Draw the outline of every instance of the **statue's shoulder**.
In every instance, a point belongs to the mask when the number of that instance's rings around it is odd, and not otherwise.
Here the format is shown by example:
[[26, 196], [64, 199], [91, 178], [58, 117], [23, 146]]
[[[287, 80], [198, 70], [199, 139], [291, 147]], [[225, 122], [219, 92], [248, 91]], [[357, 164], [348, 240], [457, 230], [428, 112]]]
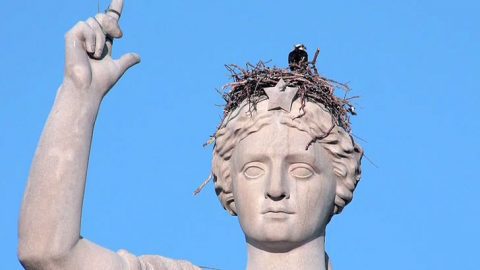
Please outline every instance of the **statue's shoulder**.
[[176, 260], [157, 255], [148, 255], [136, 256], [132, 254], [125, 250], [121, 250], [117, 252], [127, 263], [129, 266], [129, 270], [202, 270], [200, 268], [187, 261], [181, 260]]

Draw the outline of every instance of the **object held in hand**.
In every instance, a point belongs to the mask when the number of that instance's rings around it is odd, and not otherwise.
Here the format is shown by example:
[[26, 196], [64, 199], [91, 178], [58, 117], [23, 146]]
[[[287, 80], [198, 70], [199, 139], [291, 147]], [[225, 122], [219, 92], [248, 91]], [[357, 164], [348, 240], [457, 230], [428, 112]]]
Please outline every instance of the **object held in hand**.
[[115, 10], [111, 8], [110, 8], [106, 10], [105, 11], [106, 15], [108, 12], [111, 12], [117, 15], [118, 15], [119, 19], [121, 17], [121, 13], [120, 12]]

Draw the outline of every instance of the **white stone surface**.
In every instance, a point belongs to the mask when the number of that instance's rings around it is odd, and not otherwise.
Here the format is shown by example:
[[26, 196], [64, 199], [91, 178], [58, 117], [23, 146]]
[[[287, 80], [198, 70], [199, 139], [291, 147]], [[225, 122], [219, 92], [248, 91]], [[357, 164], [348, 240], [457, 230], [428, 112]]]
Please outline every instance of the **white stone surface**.
[[[305, 115], [297, 118], [300, 106], [299, 102], [286, 105], [269, 107], [267, 99], [257, 105], [258, 110], [251, 115], [246, 112], [248, 106], [241, 107], [229, 115], [218, 132], [212, 167], [216, 191], [222, 204], [229, 213], [237, 215], [246, 237], [248, 252], [248, 269], [327, 269], [329, 264], [325, 251], [325, 228], [333, 215], [340, 212], [351, 199], [360, 175], [361, 149], [343, 129], [336, 127], [323, 139], [306, 148], [312, 140], [323, 135], [331, 128], [332, 122], [331, 116], [322, 106], [308, 102], [305, 108]], [[119, 59], [111, 59], [112, 44], [105, 35], [118, 39], [123, 35], [117, 21], [123, 8], [123, 0], [113, 0], [110, 7], [114, 10], [76, 24], [65, 36], [66, 52], [65, 76], [40, 140], [32, 165], [21, 211], [19, 230], [19, 258], [25, 269], [86, 269], [90, 270], [127, 269], [136, 270], [159, 269], [200, 269], [188, 262], [174, 260], [158, 256], [135, 256], [125, 251], [114, 252], [99, 246], [80, 236], [81, 214], [92, 135], [97, 114], [103, 98], [126, 71], [141, 60], [135, 53], [126, 54]]]

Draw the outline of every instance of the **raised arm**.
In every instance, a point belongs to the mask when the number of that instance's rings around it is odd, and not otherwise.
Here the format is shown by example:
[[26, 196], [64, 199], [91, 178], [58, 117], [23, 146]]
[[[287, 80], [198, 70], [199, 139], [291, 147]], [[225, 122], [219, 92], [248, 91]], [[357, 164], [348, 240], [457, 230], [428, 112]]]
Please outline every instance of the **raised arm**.
[[46, 124], [33, 161], [20, 215], [19, 236], [19, 258], [23, 266], [28, 269], [126, 269], [125, 265], [117, 254], [94, 244], [80, 237], [81, 215], [89, 155], [95, 120], [103, 98], [129, 67], [138, 63], [141, 59], [135, 54], [127, 54], [116, 60], [111, 58], [112, 38], [119, 38], [123, 35], [117, 23], [123, 7], [123, 0], [113, 0], [109, 10], [104, 14], [98, 14], [84, 22], [77, 23], [65, 36], [66, 50], [65, 76]]

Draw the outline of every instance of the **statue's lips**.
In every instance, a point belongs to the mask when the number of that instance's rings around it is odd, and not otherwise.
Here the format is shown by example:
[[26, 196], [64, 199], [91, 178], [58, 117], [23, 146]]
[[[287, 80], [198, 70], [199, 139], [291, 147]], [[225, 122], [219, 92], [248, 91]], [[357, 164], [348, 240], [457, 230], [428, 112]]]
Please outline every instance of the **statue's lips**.
[[286, 220], [290, 218], [293, 214], [292, 212], [286, 212], [280, 211], [274, 212], [276, 211], [271, 211], [263, 214], [263, 217], [272, 220]]
[[266, 215], [267, 214], [283, 214], [290, 215], [296, 213], [290, 210], [281, 208], [282, 209], [274, 208], [268, 208], [263, 211], [262, 210], [262, 214]]

